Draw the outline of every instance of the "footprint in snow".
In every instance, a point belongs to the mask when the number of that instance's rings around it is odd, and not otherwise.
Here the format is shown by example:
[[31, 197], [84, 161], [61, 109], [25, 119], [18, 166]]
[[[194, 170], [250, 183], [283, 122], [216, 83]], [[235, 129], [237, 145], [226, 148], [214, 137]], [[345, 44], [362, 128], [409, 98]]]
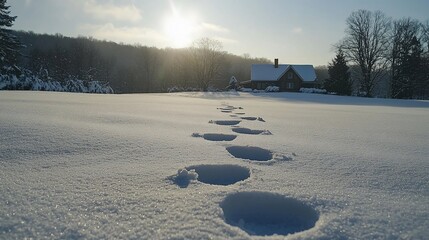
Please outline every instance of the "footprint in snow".
[[263, 148], [251, 146], [230, 146], [225, 149], [232, 155], [237, 158], [245, 159], [255, 161], [268, 161], [272, 159], [273, 157], [273, 153], [269, 150]]
[[256, 117], [241, 117], [241, 119], [246, 120], [248, 120], [253, 121], [259, 119]]
[[217, 108], [217, 109], [221, 109], [222, 110], [227, 109], [232, 110], [237, 108], [235, 107], [230, 105], [226, 105], [228, 106], [225, 106]]
[[213, 141], [233, 141], [237, 136], [238, 135], [228, 134], [208, 133], [202, 134], [197, 133], [193, 133], [192, 136], [195, 137], [200, 137], [206, 139], [204, 140]]
[[284, 154], [278, 153], [273, 153], [272, 151], [262, 148], [254, 146], [229, 146], [225, 148], [230, 154], [236, 158], [238, 158], [259, 162], [268, 162], [272, 163], [274, 161], [289, 161], [293, 159], [292, 157]]
[[219, 204], [223, 211], [225, 221], [229, 224], [240, 228], [250, 235], [257, 236], [286, 235], [304, 231], [314, 227], [319, 218], [318, 212], [313, 208], [302, 201], [275, 193], [265, 192], [258, 192], [238, 192], [230, 194]]
[[231, 130], [237, 133], [244, 134], [257, 135], [261, 134], [262, 135], [272, 135], [272, 133], [268, 130], [254, 130], [247, 128], [239, 127], [235, 127]]
[[196, 172], [197, 176], [196, 180], [203, 183], [214, 185], [230, 185], [246, 179], [250, 177], [250, 170], [247, 168], [242, 166], [229, 164], [209, 165], [202, 164], [204, 165], [198, 165], [186, 167], [186, 170]]
[[209, 123], [220, 125], [236, 125], [240, 123], [242, 121], [240, 120], [210, 120]]
[[218, 109], [222, 111], [222, 112], [226, 111], [230, 111], [239, 109], [241, 110], [244, 108], [240, 107], [228, 106], [223, 106], [225, 107], [216, 108]]

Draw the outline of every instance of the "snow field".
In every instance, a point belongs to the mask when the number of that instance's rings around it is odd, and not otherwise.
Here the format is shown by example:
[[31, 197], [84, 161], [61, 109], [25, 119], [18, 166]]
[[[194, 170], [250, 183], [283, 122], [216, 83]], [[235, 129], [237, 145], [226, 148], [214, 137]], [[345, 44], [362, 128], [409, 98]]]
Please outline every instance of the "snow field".
[[[1, 91], [0, 96], [0, 239], [32, 238], [201, 239], [425, 239], [428, 234], [429, 178], [428, 173], [429, 105], [428, 101], [409, 101], [285, 93], [199, 93], [104, 95], [34, 92], [17, 92]], [[237, 158], [226, 150], [230, 146], [257, 147], [273, 153], [272, 160], [260, 161]], [[216, 184], [236, 176], [245, 176], [241, 170], [249, 169], [249, 177], [228, 185]], [[179, 170], [188, 183], [186, 187], [175, 184], [170, 177]], [[265, 129], [273, 135], [238, 133], [234, 129]], [[243, 120], [236, 125], [207, 124], [209, 119], [236, 120]], [[219, 105], [244, 107], [228, 113], [214, 111]], [[245, 120], [237, 116], [263, 116], [266, 122]], [[233, 141], [225, 141], [223, 135], [238, 135]], [[206, 133], [221, 141], [210, 141], [203, 138]], [[200, 174], [213, 183], [205, 183], [197, 179]], [[200, 137], [191, 137], [192, 133], [199, 133]], [[270, 206], [277, 206], [275, 214]], [[290, 224], [291, 219], [300, 224]]]

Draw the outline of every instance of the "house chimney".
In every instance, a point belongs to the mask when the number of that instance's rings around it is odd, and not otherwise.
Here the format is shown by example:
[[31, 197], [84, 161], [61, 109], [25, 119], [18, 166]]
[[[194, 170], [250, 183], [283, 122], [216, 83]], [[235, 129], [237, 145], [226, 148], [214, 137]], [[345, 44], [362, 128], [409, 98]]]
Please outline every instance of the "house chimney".
[[275, 58], [274, 61], [274, 67], [277, 68], [278, 68], [278, 58]]

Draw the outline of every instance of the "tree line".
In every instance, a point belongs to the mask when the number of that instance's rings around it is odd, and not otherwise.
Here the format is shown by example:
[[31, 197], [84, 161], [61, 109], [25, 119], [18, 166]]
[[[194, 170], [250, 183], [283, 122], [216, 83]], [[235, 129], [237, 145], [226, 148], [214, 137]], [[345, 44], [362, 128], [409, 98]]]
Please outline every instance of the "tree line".
[[353, 92], [358, 95], [369, 97], [382, 93], [382, 97], [410, 99], [429, 99], [429, 20], [424, 23], [414, 19], [408, 18], [393, 20], [380, 11], [359, 10], [352, 13], [345, 22], [347, 26], [344, 38], [338, 42], [335, 46], [337, 52], [335, 57], [328, 66], [329, 77], [324, 82], [324, 86], [327, 90], [343, 95], [351, 95]]
[[111, 87], [118, 93], [151, 92], [165, 92], [172, 88], [188, 90], [196, 89], [205, 91], [210, 88], [223, 89], [228, 85], [229, 78], [233, 75], [238, 79], [243, 81], [250, 79], [250, 65], [256, 63], [269, 63], [269, 59], [261, 58], [251, 58], [247, 56], [238, 56], [222, 51], [222, 43], [216, 40], [207, 38], [198, 39], [190, 48], [179, 49], [167, 48], [163, 49], [138, 45], [129, 45], [97, 40], [92, 38], [84, 37], [72, 38], [63, 36], [59, 34], [51, 35], [20, 31], [14, 33], [26, 47], [21, 50], [22, 54], [18, 61], [18, 65], [28, 69], [43, 79], [55, 79], [60, 80], [70, 78], [75, 78], [87, 81], [94, 80], [109, 82]]

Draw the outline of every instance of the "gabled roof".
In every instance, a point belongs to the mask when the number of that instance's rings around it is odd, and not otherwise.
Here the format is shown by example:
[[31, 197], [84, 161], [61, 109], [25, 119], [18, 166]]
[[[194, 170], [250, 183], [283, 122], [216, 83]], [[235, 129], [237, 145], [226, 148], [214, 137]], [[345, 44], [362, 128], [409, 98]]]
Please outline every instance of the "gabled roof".
[[313, 66], [314, 65], [290, 65], [301, 78], [302, 80], [307, 82], [310, 81], [315, 81], [317, 78], [315, 70]]
[[282, 75], [286, 72], [290, 65], [286, 65], [282, 64], [277, 67], [279, 68], [275, 68], [273, 64], [253, 64], [251, 68], [251, 80], [254, 81], [275, 81], [279, 80]]
[[251, 68], [251, 81], [278, 81], [291, 67], [295, 71], [302, 80], [306, 82], [311, 82], [316, 80], [316, 74], [314, 69], [312, 65], [301, 65], [279, 64], [277, 69], [273, 64], [253, 64]]

